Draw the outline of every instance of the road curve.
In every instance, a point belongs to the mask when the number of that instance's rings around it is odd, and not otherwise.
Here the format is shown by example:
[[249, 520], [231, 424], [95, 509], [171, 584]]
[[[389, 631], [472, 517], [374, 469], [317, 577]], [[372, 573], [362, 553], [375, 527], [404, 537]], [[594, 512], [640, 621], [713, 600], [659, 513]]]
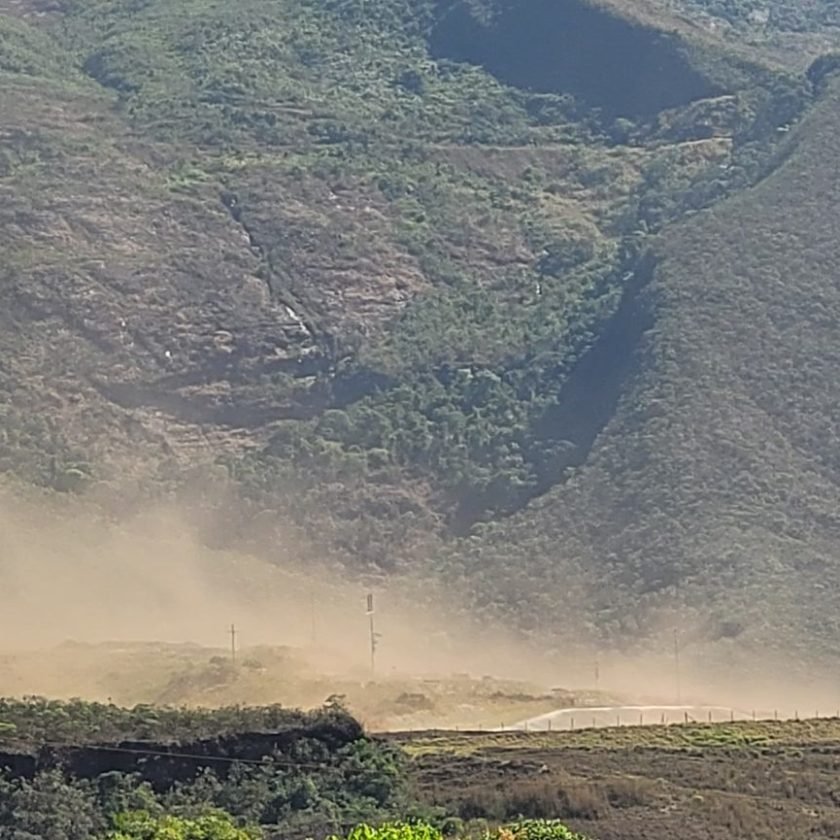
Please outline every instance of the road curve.
[[536, 731], [569, 730], [593, 727], [655, 725], [692, 722], [724, 722], [728, 721], [773, 718], [774, 714], [746, 712], [728, 707], [695, 705], [622, 705], [618, 706], [576, 707], [565, 707], [527, 719], [500, 729], [520, 731]]

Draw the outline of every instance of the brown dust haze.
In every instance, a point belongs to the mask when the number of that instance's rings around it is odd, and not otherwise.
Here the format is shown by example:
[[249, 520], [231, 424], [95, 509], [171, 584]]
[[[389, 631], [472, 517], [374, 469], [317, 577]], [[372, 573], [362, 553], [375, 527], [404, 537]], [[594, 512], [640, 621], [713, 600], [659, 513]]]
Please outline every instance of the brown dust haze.
[[[333, 693], [348, 693], [358, 706], [376, 707], [382, 720], [390, 682], [396, 697], [446, 680], [464, 690], [446, 689], [449, 705], [438, 722], [450, 721], [456, 704], [462, 718], [482, 717], [488, 704], [510, 716], [536, 714], [551, 707], [550, 689], [557, 686], [583, 693], [581, 702], [698, 702], [748, 709], [834, 713], [840, 706], [840, 692], [834, 674], [789, 662], [765, 661], [754, 651], [699, 647], [674, 652], [668, 632], [661, 650], [621, 655], [567, 642], [542, 646], [514, 640], [505, 630], [454, 619], [446, 596], [431, 583], [405, 579], [376, 587], [376, 629], [380, 634], [375, 673], [371, 673], [369, 628], [363, 582], [340, 580], [333, 569], [281, 567], [245, 553], [207, 549], [184, 517], [170, 507], [152, 507], [116, 521], [82, 499], [0, 489], [0, 695], [43, 694], [131, 702], [267, 703], [317, 705]], [[230, 655], [230, 624], [235, 625], [237, 655], [251, 670], [233, 686], [219, 669]]]

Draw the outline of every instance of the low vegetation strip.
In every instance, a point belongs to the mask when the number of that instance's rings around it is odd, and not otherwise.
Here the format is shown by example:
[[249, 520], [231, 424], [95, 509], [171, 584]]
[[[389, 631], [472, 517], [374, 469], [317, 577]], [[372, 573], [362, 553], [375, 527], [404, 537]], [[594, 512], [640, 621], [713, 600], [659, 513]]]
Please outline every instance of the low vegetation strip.
[[258, 707], [232, 706], [215, 709], [173, 708], [142, 704], [129, 708], [77, 699], [68, 701], [32, 697], [25, 699], [0, 699], [0, 747], [12, 745], [100, 745], [130, 740], [151, 743], [193, 742], [238, 733], [272, 733], [287, 740], [318, 735], [340, 745], [362, 736], [362, 727], [337, 702], [329, 702], [323, 708], [308, 712], [276, 705]]
[[[435, 731], [420, 733], [394, 733], [390, 737], [412, 756], [440, 753], [468, 755], [490, 750], [503, 752], [545, 748], [562, 749], [586, 748], [596, 746], [606, 749], [622, 750], [631, 747], [650, 747], [658, 749], [681, 749], [694, 746], [726, 745], [730, 746], [771, 745], [786, 746], [819, 744], [840, 739], [840, 717], [787, 720], [740, 721], [721, 723], [677, 723], [672, 725], [591, 727], [570, 731], [523, 731], [467, 732]], [[586, 710], [580, 709], [585, 718]]]

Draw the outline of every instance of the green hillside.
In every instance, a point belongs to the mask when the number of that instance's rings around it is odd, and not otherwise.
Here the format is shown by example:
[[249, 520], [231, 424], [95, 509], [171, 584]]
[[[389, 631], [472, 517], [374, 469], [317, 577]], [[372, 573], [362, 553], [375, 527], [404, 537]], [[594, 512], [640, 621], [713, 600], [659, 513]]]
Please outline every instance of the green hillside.
[[[482, 542], [469, 550], [490, 581], [507, 569], [529, 570], [513, 579], [519, 593], [544, 613], [585, 603], [598, 632], [614, 637], [655, 631], [685, 604], [704, 638], [738, 637], [738, 645], [760, 641], [774, 649], [810, 651], [836, 635], [834, 600], [837, 586], [837, 479], [832, 444], [837, 398], [834, 381], [837, 237], [832, 159], [837, 121], [838, 89], [834, 82], [788, 140], [783, 164], [757, 186], [664, 232], [652, 245], [652, 269], [602, 340], [580, 367], [588, 377], [576, 406], [596, 405], [609, 397], [613, 410], [580, 469], [520, 516], [482, 531]], [[535, 575], [527, 558], [551, 557]], [[616, 342], [625, 365], [617, 367]], [[565, 590], [567, 602], [559, 602], [556, 593]], [[549, 590], [546, 575], [557, 581]]]
[[790, 649], [804, 640], [832, 641], [835, 476], [833, 442], [834, 93], [828, 60], [808, 76], [780, 61], [778, 45], [755, 29], [748, 38], [719, 37], [701, 24], [650, 5], [518, 2], [481, 3], [181, 0], [71, 0], [53, 5], [3, 0], [0, 11], [0, 470], [20, 479], [112, 507], [164, 496], [205, 510], [203, 538], [209, 545], [247, 545], [255, 528], [298, 535], [305, 556], [329, 558], [352, 574], [431, 574], [460, 594], [468, 610], [535, 635], [558, 634], [622, 643], [654, 633], [675, 609], [697, 618], [698, 640], [735, 636]]

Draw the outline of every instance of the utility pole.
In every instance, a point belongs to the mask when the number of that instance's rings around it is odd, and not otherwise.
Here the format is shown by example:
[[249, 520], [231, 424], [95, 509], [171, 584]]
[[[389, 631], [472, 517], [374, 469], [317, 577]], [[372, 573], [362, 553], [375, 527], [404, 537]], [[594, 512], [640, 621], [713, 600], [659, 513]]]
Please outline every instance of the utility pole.
[[380, 637], [375, 631], [374, 616], [374, 597], [372, 593], [368, 593], [367, 598], [367, 604], [366, 611], [369, 618], [370, 648], [370, 653], [371, 675], [375, 674], [375, 660], [377, 644]]
[[236, 638], [237, 632], [234, 624], [231, 623], [229, 632], [231, 640], [231, 659], [234, 666], [236, 665]]
[[678, 631], [675, 627], [673, 631], [674, 649], [675, 684], [676, 689], [677, 705], [681, 704], [681, 687], [680, 664], [680, 656]]
[[311, 644], [314, 649], [317, 641], [316, 605], [316, 597], [314, 592], [312, 592], [310, 597], [311, 617]]

